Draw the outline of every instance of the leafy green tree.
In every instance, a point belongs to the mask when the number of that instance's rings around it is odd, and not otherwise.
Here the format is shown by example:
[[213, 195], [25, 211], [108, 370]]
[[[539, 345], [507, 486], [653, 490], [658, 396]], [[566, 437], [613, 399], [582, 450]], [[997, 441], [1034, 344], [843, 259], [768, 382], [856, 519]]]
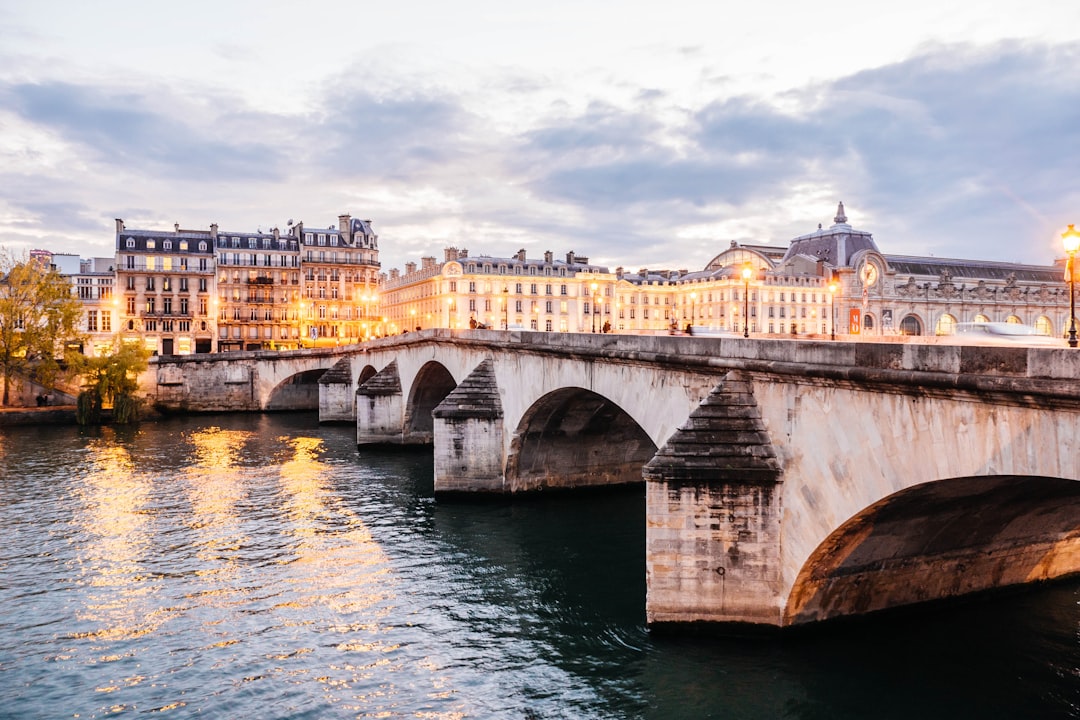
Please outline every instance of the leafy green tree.
[[14, 376], [26, 374], [50, 388], [61, 370], [59, 360], [72, 354], [68, 345], [79, 340], [78, 324], [82, 313], [82, 304], [72, 295], [70, 282], [57, 272], [25, 256], [17, 257], [0, 248], [0, 371], [3, 377], [3, 405], [10, 403], [9, 390]]
[[83, 390], [78, 397], [77, 419], [80, 424], [95, 424], [99, 422], [102, 408], [112, 405], [113, 418], [116, 423], [128, 423], [137, 419], [140, 406], [136, 393], [138, 389], [138, 375], [147, 369], [150, 352], [143, 343], [124, 341], [118, 336], [110, 353], [96, 357], [81, 356], [73, 360], [73, 368], [83, 379]]

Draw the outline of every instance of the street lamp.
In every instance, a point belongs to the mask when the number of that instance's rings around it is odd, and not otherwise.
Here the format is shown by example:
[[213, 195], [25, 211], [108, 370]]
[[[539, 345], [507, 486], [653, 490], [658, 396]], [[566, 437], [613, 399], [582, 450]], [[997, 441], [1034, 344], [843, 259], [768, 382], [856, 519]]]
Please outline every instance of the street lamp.
[[1065, 250], [1068, 256], [1067, 267], [1070, 301], [1070, 322], [1068, 336], [1068, 347], [1076, 348], [1078, 344], [1076, 325], [1074, 280], [1075, 276], [1074, 266], [1076, 253], [1080, 245], [1080, 232], [1075, 229], [1073, 224], [1069, 224], [1067, 230], [1062, 236]]
[[591, 283], [592, 299], [593, 303], [591, 315], [591, 329], [592, 333], [596, 333], [596, 317], [597, 311], [596, 307], [598, 283], [594, 282]]
[[508, 286], [504, 286], [504, 330], [508, 330], [509, 328], [508, 318], [509, 306], [509, 291]]
[[837, 283], [834, 281], [829, 284], [828, 288], [830, 295], [831, 321], [831, 340], [835, 340], [835, 293], [838, 288]]
[[691, 304], [690, 323], [691, 327], [696, 324], [695, 308], [697, 293], [692, 291], [690, 294]]
[[743, 319], [744, 325], [744, 338], [749, 338], [749, 316], [748, 312], [749, 294], [749, 282], [753, 271], [749, 263], [742, 269], [742, 277], [744, 281], [744, 315]]

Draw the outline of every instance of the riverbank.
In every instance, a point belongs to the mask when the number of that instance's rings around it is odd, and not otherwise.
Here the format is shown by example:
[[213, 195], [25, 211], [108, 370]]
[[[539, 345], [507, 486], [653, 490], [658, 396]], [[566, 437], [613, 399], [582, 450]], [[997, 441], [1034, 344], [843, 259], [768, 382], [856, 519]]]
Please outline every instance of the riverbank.
[[0, 408], [0, 427], [6, 427], [31, 424], [36, 425], [76, 424], [76, 405], [60, 405], [55, 406], [16, 408]]

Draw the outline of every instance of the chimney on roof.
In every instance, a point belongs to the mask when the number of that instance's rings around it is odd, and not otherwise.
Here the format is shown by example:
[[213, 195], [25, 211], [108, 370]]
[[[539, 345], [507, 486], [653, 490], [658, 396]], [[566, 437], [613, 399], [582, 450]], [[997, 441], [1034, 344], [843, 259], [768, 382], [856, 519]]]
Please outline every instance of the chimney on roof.
[[400, 271], [396, 268], [392, 268], [390, 271], [390, 280], [394, 280], [398, 279], [400, 275]]
[[273, 237], [275, 241], [279, 240], [280, 238], [279, 228], [275, 226], [272, 230]]
[[180, 229], [179, 223], [174, 223], [174, 229], [176, 233], [179, 233]]
[[462, 248], [459, 252], [459, 258], [467, 258], [468, 256], [468, 251], [466, 248]]
[[421, 269], [424, 270], [430, 269], [435, 267], [435, 257], [431, 256], [426, 256], [421, 258]]
[[569, 251], [566, 255], [566, 260], [567, 264], [571, 265], [575, 264], [576, 257], [574, 251]]
[[124, 230], [124, 223], [122, 219], [116, 217], [115, 221], [116, 225], [116, 231], [118, 234]]
[[522, 262], [526, 262], [526, 249], [519, 249], [515, 257], [518, 261]]
[[622, 279], [624, 273], [624, 269], [622, 266], [618, 266], [615, 271], [617, 279]]
[[213, 222], [210, 226], [210, 236], [211, 240], [216, 241], [218, 237], [218, 224]]
[[415, 262], [407, 262], [405, 265], [405, 274], [410, 275], [415, 274], [417, 266]]
[[544, 262], [550, 265], [553, 261], [553, 255], [552, 251], [544, 251]]
[[339, 215], [339, 230], [343, 238], [347, 240], [351, 240], [350, 232], [351, 218], [350, 214]]
[[458, 260], [458, 248], [454, 247], [448, 247], [444, 249], [444, 262], [449, 262]]
[[647, 279], [648, 273], [649, 272], [647, 268], [639, 268], [638, 273], [643, 279]]

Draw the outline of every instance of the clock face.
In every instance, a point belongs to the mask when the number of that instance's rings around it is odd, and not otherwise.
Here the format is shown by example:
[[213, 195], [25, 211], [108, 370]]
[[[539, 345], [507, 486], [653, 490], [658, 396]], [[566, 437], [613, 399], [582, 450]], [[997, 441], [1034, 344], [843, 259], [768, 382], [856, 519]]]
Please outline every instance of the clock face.
[[878, 270], [874, 264], [867, 262], [864, 265], [861, 271], [861, 277], [864, 286], [871, 286], [876, 282], [878, 275]]

